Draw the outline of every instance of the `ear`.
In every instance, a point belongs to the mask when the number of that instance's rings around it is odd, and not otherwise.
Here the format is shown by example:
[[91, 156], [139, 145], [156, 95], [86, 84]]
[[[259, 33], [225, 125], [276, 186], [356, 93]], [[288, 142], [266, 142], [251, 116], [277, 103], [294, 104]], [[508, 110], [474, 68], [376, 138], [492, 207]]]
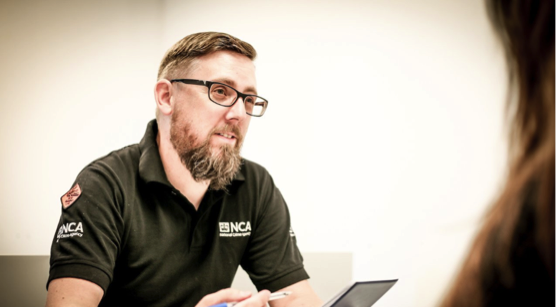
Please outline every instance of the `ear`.
[[157, 108], [160, 114], [168, 116], [172, 114], [173, 110], [173, 106], [171, 101], [173, 88], [171, 82], [165, 79], [161, 79], [156, 83], [154, 91], [155, 99], [157, 106]]

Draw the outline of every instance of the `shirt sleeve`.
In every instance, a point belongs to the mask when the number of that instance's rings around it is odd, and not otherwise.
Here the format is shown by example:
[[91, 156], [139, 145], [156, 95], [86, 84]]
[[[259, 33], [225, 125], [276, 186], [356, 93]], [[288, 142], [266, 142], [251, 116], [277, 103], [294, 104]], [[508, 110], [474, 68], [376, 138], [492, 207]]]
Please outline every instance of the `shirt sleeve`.
[[274, 184], [270, 175], [266, 173], [262, 180], [261, 186], [263, 191], [260, 196], [256, 225], [252, 233], [252, 237], [242, 260], [242, 266], [258, 289], [267, 289], [273, 292], [298, 282], [310, 278], [303, 267], [303, 260], [296, 243], [296, 239], [291, 226], [288, 208], [281, 194]]
[[106, 291], [112, 279], [116, 260], [120, 247], [120, 243], [123, 226], [123, 218], [118, 204], [124, 204], [119, 183], [115, 174], [109, 167], [99, 162], [88, 166], [79, 174], [71, 190], [61, 198], [62, 204], [62, 214], [51, 246], [50, 271], [47, 286], [54, 279], [68, 277], [85, 279], [97, 284]]

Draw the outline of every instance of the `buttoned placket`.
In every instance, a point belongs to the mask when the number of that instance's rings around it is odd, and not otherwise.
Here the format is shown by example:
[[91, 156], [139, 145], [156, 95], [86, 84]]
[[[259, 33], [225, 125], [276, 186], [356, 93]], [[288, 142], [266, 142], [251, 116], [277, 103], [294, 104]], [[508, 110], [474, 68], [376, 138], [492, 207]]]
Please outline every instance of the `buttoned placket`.
[[[223, 196], [224, 192], [216, 192], [208, 190], [204, 195], [198, 210], [196, 210], [192, 203], [179, 191], [173, 188], [169, 191], [173, 197], [172, 199], [180, 205], [189, 217], [190, 223], [188, 232], [189, 234], [187, 251], [190, 252], [192, 248], [199, 245], [194, 244], [195, 234], [203, 231], [203, 226], [199, 226], [200, 223], [211, 223], [203, 220], [209, 213], [214, 204], [216, 204]], [[205, 226], [209, 228], [212, 226]], [[206, 240], [204, 236], [201, 237]]]

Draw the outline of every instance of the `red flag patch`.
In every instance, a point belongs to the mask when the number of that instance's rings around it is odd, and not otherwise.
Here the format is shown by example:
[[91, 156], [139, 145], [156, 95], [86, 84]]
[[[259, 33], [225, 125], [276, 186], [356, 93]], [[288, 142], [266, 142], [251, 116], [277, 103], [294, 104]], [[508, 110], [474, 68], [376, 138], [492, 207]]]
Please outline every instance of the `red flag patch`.
[[61, 197], [61, 200], [63, 208], [66, 209], [68, 208], [78, 199], [82, 192], [80, 186], [76, 183], [74, 187], [73, 187], [65, 194]]

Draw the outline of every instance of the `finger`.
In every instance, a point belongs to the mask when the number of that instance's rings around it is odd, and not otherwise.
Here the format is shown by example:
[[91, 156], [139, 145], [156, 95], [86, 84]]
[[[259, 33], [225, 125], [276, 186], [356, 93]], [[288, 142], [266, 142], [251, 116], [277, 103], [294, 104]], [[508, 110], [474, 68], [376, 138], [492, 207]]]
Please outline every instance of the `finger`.
[[267, 290], [263, 290], [258, 293], [252, 296], [245, 300], [238, 303], [235, 307], [266, 307], [271, 293]]
[[225, 302], [239, 302], [248, 298], [253, 294], [247, 291], [242, 291], [235, 289], [227, 288], [229, 289], [223, 289], [217, 292], [209, 294], [202, 298], [195, 307], [206, 307], [214, 305]]

